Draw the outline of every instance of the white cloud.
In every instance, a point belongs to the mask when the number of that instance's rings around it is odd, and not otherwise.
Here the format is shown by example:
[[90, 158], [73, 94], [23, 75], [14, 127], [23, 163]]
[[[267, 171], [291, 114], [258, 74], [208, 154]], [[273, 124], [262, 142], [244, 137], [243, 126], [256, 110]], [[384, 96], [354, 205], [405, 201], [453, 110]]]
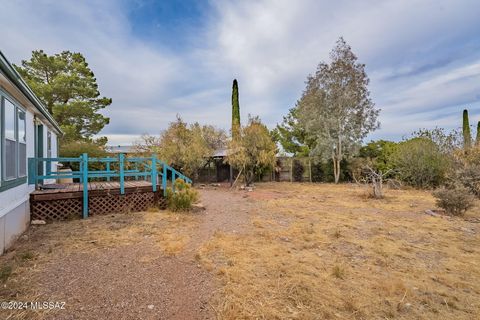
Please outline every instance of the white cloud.
[[480, 28], [480, 2], [473, 0], [451, 1], [446, 0], [386, 1], [318, 1], [314, 0], [214, 1], [203, 28], [183, 37], [189, 38], [188, 49], [170, 48], [167, 41], [140, 39], [133, 33], [126, 3], [116, 1], [14, 1], [0, 0], [2, 11], [10, 13], [0, 19], [2, 49], [13, 62], [29, 57], [31, 50], [42, 48], [51, 53], [67, 50], [79, 51], [85, 54], [98, 79], [102, 94], [113, 98], [113, 104], [105, 112], [111, 119], [111, 123], [104, 131], [113, 141], [127, 141], [145, 132], [158, 133], [179, 113], [188, 121], [208, 122], [228, 129], [230, 118], [230, 89], [233, 78], [239, 78], [241, 111], [244, 120], [248, 113], [260, 115], [270, 127], [277, 123], [300, 96], [307, 74], [314, 72], [319, 61], [328, 59], [328, 54], [339, 36], [343, 35], [370, 73], [372, 97], [381, 110], [382, 129], [373, 136], [399, 138], [418, 128], [436, 126], [457, 127], [456, 114], [469, 104], [473, 115], [479, 115], [480, 83], [479, 79], [480, 41], [476, 33]]

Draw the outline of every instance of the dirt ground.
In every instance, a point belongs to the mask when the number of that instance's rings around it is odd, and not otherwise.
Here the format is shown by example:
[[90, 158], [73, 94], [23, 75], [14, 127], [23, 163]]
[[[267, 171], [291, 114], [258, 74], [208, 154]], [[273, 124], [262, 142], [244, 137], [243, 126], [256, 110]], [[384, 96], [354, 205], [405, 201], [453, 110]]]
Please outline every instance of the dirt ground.
[[432, 217], [424, 214], [424, 210], [435, 208], [434, 201], [428, 192], [412, 190], [389, 190], [384, 200], [369, 199], [364, 189], [354, 185], [268, 183], [258, 185], [254, 191], [230, 191], [226, 188], [210, 188], [199, 190], [206, 210], [190, 213], [174, 213], [163, 211], [108, 215], [31, 227], [10, 251], [0, 258], [0, 301], [65, 301], [65, 310], [0, 310], [0, 319], [305, 319], [478, 319], [480, 315], [480, 208], [478, 204], [463, 218]]

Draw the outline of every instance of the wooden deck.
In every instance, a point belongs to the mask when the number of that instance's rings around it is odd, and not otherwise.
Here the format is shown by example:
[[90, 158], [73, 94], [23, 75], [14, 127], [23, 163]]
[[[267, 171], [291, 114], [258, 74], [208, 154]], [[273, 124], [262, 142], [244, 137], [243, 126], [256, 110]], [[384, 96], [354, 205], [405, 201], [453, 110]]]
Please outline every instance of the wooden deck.
[[[67, 184], [48, 184], [45, 189], [36, 190], [30, 194], [30, 200], [53, 200], [58, 199], [81, 198], [83, 197], [83, 183], [69, 183]], [[120, 183], [113, 181], [109, 182], [103, 181], [99, 182], [93, 181], [88, 183], [89, 196], [100, 196], [104, 194], [108, 194], [115, 195], [120, 194]], [[125, 181], [124, 184], [125, 193], [148, 192], [152, 192], [152, 185], [150, 181], [140, 180], [142, 181]], [[157, 185], [157, 190], [161, 190], [161, 186]]]
[[[124, 194], [121, 194], [120, 186], [120, 182], [88, 182], [88, 197], [89, 215], [105, 214], [132, 211], [143, 211], [152, 206], [165, 207], [165, 199], [160, 185], [157, 185], [157, 191], [153, 193], [151, 181], [140, 180], [136, 181], [124, 181]], [[30, 202], [32, 219], [51, 220], [63, 220], [82, 216], [83, 200], [83, 184], [79, 183], [70, 183], [68, 184], [47, 184], [45, 189], [36, 190], [30, 194]]]

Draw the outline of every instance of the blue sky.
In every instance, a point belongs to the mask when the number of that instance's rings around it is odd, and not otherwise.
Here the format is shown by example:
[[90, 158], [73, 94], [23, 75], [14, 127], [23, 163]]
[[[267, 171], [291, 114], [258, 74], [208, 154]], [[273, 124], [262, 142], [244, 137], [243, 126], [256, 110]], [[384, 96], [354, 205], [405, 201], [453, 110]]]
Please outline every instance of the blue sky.
[[13, 63], [29, 58], [31, 50], [42, 49], [51, 54], [65, 50], [78, 51], [85, 55], [98, 80], [102, 94], [113, 98], [113, 103], [105, 112], [112, 121], [100, 134], [108, 136], [111, 144], [129, 144], [143, 133], [159, 134], [178, 113], [189, 122], [209, 123], [228, 130], [230, 123], [231, 82], [235, 78], [239, 79], [241, 112], [244, 121], [249, 114], [259, 115], [270, 128], [279, 122], [300, 96], [307, 74], [314, 72], [318, 62], [328, 59], [328, 54], [339, 36], [343, 36], [363, 63], [371, 80], [370, 88], [374, 102], [382, 111], [380, 115], [381, 128], [368, 137], [398, 140], [419, 128], [444, 127], [450, 129], [460, 127], [462, 109], [469, 108], [472, 123], [480, 120], [480, 2], [476, 0], [421, 0], [323, 1], [319, 0], [167, 1], [140, 0], [68, 1], [41, 0], [37, 1], [0, 0], [1, 15], [0, 22], [0, 48]]

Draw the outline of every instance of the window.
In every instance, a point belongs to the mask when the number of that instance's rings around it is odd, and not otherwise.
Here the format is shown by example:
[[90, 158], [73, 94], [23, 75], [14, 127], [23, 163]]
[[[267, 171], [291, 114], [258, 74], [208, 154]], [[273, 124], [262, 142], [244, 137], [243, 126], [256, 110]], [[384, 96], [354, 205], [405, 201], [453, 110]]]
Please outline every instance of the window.
[[26, 140], [26, 115], [24, 111], [17, 109], [17, 115], [18, 121], [17, 119], [18, 131], [18, 149], [19, 149], [18, 153], [19, 177], [26, 177], [27, 158], [26, 149], [27, 151]]
[[26, 126], [26, 113], [5, 97], [0, 97], [3, 101], [2, 116], [3, 122], [1, 126], [4, 130], [3, 135], [3, 150], [1, 159], [3, 164], [1, 166], [2, 170], [2, 182], [4, 181], [8, 182], [26, 176], [27, 165]]
[[50, 131], [47, 131], [47, 157], [50, 158], [52, 157], [52, 136]]
[[8, 100], [4, 98], [4, 117], [5, 139], [5, 147], [4, 174], [5, 180], [11, 180], [17, 178], [17, 163], [16, 165], [17, 151], [16, 146], [17, 144], [15, 131], [16, 115], [16, 109], [14, 105]]

